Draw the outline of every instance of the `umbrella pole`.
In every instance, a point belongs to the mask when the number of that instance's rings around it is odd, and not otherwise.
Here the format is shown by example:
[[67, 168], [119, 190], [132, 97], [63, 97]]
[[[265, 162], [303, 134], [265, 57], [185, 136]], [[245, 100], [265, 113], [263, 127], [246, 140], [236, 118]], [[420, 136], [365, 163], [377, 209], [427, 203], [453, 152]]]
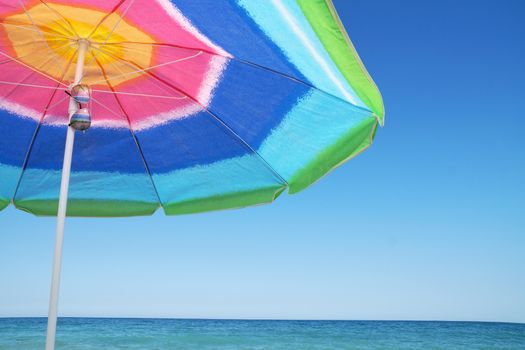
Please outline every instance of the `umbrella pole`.
[[[67, 208], [68, 195], [75, 131], [71, 126], [68, 126], [65, 146], [60, 193], [57, 216], [57, 221], [52, 276], [49, 306], [47, 332], [45, 350], [54, 350], [55, 346], [58, 304], [59, 291], [64, 230], [65, 220]], [[85, 57], [89, 44], [85, 39], [78, 40], [78, 59], [75, 74], [74, 85], [79, 84], [83, 76]], [[78, 105], [75, 100], [71, 96], [69, 107], [69, 119], [77, 111]]]

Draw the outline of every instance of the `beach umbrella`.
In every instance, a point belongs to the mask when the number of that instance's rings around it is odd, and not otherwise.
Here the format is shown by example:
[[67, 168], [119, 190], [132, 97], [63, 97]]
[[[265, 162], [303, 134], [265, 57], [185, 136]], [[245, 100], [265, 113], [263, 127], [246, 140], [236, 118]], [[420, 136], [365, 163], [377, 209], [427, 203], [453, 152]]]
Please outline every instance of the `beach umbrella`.
[[39, 216], [58, 216], [46, 349], [54, 348], [64, 220], [66, 216], [93, 217], [120, 217], [152, 214], [161, 207], [168, 216], [242, 207], [271, 202], [283, 192], [296, 193], [306, 188], [331, 170], [369, 147], [384, 115], [381, 96], [360, 60], [330, 0], [0, 0], [0, 210], [12, 204], [17, 208]]

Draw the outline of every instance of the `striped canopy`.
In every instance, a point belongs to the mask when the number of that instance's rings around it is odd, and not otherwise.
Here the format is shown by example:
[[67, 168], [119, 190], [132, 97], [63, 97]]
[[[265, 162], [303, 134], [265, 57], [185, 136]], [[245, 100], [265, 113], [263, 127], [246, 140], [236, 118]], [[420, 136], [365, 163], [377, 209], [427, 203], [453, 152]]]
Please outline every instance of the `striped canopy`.
[[82, 82], [90, 86], [92, 126], [86, 133], [76, 132], [67, 215], [72, 216], [127, 216], [152, 214], [161, 206], [168, 215], [192, 213], [239, 207], [271, 202], [287, 189], [291, 194], [303, 190], [334, 168], [370, 146], [378, 124], [383, 122], [383, 106], [380, 94], [361, 62], [329, 0], [0, 0], [0, 210], [10, 205], [37, 215], [56, 215], [68, 117], [69, 92], [74, 77], [80, 39], [89, 42]]

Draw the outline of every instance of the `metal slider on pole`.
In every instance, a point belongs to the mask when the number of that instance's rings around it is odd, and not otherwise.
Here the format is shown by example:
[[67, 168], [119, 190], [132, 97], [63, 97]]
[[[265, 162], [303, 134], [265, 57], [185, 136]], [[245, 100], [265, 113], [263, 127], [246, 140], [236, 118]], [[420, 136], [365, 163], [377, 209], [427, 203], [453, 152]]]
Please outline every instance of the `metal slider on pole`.
[[[58, 308], [58, 301], [60, 282], [62, 252], [65, 220], [67, 209], [68, 194], [73, 150], [75, 134], [75, 129], [70, 125], [68, 125], [65, 147], [59, 201], [58, 208], [54, 256], [48, 318], [47, 333], [45, 350], [54, 350], [55, 346], [56, 331]], [[85, 38], [78, 41], [78, 56], [73, 87], [80, 83], [83, 76], [85, 57], [90, 44]], [[69, 105], [69, 121], [72, 117], [79, 109], [79, 105], [72, 95]]]

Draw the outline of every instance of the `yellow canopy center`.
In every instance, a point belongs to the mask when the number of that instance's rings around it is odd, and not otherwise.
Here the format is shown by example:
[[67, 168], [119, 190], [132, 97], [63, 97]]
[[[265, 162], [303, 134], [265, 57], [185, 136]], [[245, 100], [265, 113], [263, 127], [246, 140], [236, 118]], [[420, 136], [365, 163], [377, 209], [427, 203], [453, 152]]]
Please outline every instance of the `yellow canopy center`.
[[[135, 26], [129, 23], [117, 13], [107, 14], [97, 10], [50, 3], [39, 4], [27, 9], [27, 12], [17, 13], [5, 18], [3, 22], [8, 38], [11, 43], [15, 58], [33, 69], [62, 82], [68, 82], [73, 80], [75, 63], [77, 59], [78, 41], [85, 38], [90, 44], [86, 57], [83, 82], [90, 85], [95, 84], [107, 85], [107, 80], [113, 87], [142, 75], [139, 67], [149, 67], [152, 62], [153, 46], [148, 44], [156, 43], [153, 38]], [[128, 45], [134, 42], [144, 43], [147, 45]]]

